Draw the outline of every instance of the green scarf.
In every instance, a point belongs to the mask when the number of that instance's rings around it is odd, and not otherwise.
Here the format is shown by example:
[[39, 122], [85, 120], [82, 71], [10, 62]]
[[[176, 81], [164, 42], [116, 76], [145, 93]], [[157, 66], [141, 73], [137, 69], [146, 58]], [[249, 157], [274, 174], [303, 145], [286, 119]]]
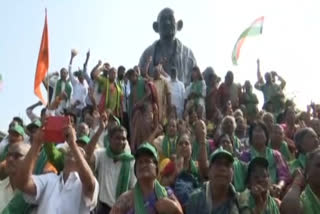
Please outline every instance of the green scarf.
[[247, 176], [247, 166], [238, 159], [239, 158], [234, 157], [233, 167], [234, 171], [233, 182], [235, 188], [237, 192], [243, 192], [246, 188], [245, 179]]
[[8, 151], [9, 144], [7, 144], [4, 149], [4, 150], [0, 155], [0, 162], [4, 161], [6, 158]]
[[164, 156], [169, 158], [171, 155], [176, 153], [176, 149], [177, 137], [174, 137], [173, 141], [173, 143], [170, 139], [166, 134], [162, 142], [162, 151], [164, 155]]
[[27, 203], [25, 201], [21, 192], [17, 192], [15, 195], [1, 213], [2, 214], [25, 214], [30, 212], [30, 205]]
[[[262, 213], [260, 214], [280, 214], [280, 212], [276, 202], [270, 195], [271, 194], [268, 194], [267, 199], [267, 203], [266, 210]], [[254, 209], [256, 205], [255, 206], [255, 201], [251, 193], [250, 192], [249, 199], [249, 208]]]
[[[121, 93], [121, 89], [117, 83], [115, 81], [114, 84], [116, 88], [116, 96], [110, 96], [109, 98], [110, 86], [110, 82], [108, 78], [106, 81], [106, 95], [105, 104], [105, 108], [111, 108], [114, 112], [118, 117], [120, 114], [120, 107], [121, 107], [120, 103]], [[113, 108], [114, 106], [114, 109], [112, 109]]]
[[256, 157], [263, 157], [267, 159], [269, 164], [268, 170], [270, 174], [271, 180], [273, 184], [277, 183], [277, 170], [276, 163], [272, 149], [271, 149], [268, 147], [266, 147], [266, 149], [265, 154], [261, 154], [257, 151], [251, 146], [250, 148], [251, 152], [251, 160], [255, 158]]
[[202, 80], [198, 80], [198, 81], [193, 82], [191, 86], [191, 93], [195, 93], [197, 96], [195, 100], [195, 104], [199, 104], [199, 100], [202, 94], [203, 85]]
[[286, 161], [290, 161], [292, 160], [292, 156], [289, 150], [287, 143], [284, 141], [281, 143], [280, 151], [283, 156], [284, 157]]
[[240, 151], [241, 153], [240, 149], [241, 151], [241, 144], [240, 139], [236, 136], [235, 135], [233, 140], [234, 150], [239, 153]]
[[304, 214], [316, 214], [320, 213], [320, 202], [319, 198], [315, 195], [309, 185], [307, 185], [305, 190], [301, 195], [301, 200], [303, 204], [303, 208]]
[[[67, 81], [65, 81], [65, 87], [64, 91], [65, 91], [67, 95], [67, 99], [70, 99], [71, 97], [72, 88], [69, 82]], [[55, 97], [60, 96], [62, 87], [62, 84], [63, 80], [59, 79], [57, 82], [56, 86]]]
[[[134, 202], [135, 214], [147, 214], [147, 210], [145, 208], [143, 196], [139, 183], [140, 182], [137, 182], [134, 188]], [[156, 180], [155, 181], [154, 186], [157, 199], [159, 199], [167, 197], [167, 192], [165, 188]]]
[[47, 156], [46, 153], [44, 149], [41, 149], [41, 151], [37, 160], [36, 165], [34, 171], [35, 175], [39, 175], [43, 173], [43, 171], [48, 159], [47, 160]]
[[305, 169], [306, 161], [306, 155], [301, 153], [297, 156], [299, 157], [291, 162], [290, 162], [289, 166], [290, 164], [290, 172], [293, 176], [293, 174], [296, 170], [296, 169], [300, 168], [304, 170]]
[[[131, 87], [131, 93], [135, 93], [136, 92], [137, 94], [136, 98], [139, 100], [140, 100], [144, 97], [145, 93], [145, 81], [143, 77], [139, 76], [136, 84], [136, 91], [133, 90], [132, 84]], [[130, 118], [132, 116], [133, 104], [134, 106], [133, 101], [133, 94], [130, 94], [129, 101], [129, 116]]]
[[113, 159], [116, 160], [122, 161], [122, 167], [121, 165], [120, 173], [118, 179], [116, 190], [116, 199], [123, 193], [129, 189], [130, 173], [130, 162], [135, 159], [134, 158], [130, 153], [124, 152], [120, 154], [117, 155], [112, 152], [110, 146], [108, 146], [106, 150], [106, 153], [108, 157]]

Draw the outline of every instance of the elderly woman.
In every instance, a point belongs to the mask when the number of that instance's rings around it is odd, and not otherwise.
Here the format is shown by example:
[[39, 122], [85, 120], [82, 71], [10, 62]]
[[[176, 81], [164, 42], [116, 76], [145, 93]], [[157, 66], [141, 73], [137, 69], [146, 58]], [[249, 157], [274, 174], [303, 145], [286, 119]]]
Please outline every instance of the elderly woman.
[[304, 171], [306, 164], [306, 154], [313, 151], [317, 148], [319, 147], [319, 140], [316, 133], [315, 132], [312, 128], [303, 128], [298, 131], [295, 135], [294, 139], [298, 152], [297, 159], [296, 159], [290, 163], [290, 170], [292, 174], [298, 169]]
[[[295, 178], [292, 185], [290, 189], [285, 196], [281, 205], [281, 213], [286, 214], [296, 213], [297, 214], [316, 214], [320, 213], [320, 182], [319, 178], [320, 174], [319, 166], [320, 160], [320, 149], [318, 148], [307, 155], [307, 160], [305, 174], [305, 179], [303, 175], [300, 171], [297, 171]], [[307, 184], [304, 190], [304, 181]]]
[[228, 116], [224, 117], [221, 124], [222, 134], [228, 134], [231, 138], [234, 145], [233, 144], [233, 148], [235, 152], [235, 154], [239, 154], [242, 150], [242, 147], [240, 139], [235, 135], [236, 126], [236, 122], [234, 117], [232, 116]]
[[183, 212], [180, 204], [174, 195], [172, 190], [164, 188], [157, 180], [158, 168], [158, 155], [156, 150], [151, 144], [147, 143], [142, 143], [138, 148], [135, 155], [136, 160], [134, 168], [137, 179], [137, 183], [133, 189], [121, 195], [118, 199], [116, 203], [111, 210], [111, 214], [153, 214], [157, 213], [178, 214], [182, 214]]
[[249, 137], [250, 149], [242, 153], [240, 160], [245, 162], [249, 162], [256, 157], [263, 157], [267, 159], [269, 163], [268, 171], [270, 175], [271, 179], [274, 196], [279, 197], [281, 192], [284, 190], [285, 186], [289, 183], [290, 179], [290, 174], [289, 169], [280, 152], [267, 147], [269, 140], [269, 135], [266, 127], [264, 123], [260, 121], [251, 125], [249, 132]]

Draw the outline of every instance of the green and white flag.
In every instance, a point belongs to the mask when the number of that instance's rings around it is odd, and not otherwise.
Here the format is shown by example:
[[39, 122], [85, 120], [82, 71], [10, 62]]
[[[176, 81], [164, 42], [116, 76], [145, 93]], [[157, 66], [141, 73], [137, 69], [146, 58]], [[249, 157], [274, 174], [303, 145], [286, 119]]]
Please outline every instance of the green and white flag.
[[235, 65], [239, 64], [237, 62], [239, 58], [240, 54], [240, 50], [246, 38], [252, 36], [257, 36], [261, 34], [262, 34], [263, 24], [264, 20], [264, 16], [257, 18], [242, 34], [241, 34], [236, 43], [233, 49], [232, 56], [232, 61], [234, 65]]

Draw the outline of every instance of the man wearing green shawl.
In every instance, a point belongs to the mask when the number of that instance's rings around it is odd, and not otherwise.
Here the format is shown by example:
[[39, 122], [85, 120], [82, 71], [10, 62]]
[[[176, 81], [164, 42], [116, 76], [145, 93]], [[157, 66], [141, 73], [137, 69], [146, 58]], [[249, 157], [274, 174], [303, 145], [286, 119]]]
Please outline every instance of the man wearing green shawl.
[[[127, 143], [127, 132], [125, 128], [119, 125], [116, 125], [109, 130], [108, 137], [108, 141], [105, 141], [105, 148], [100, 149], [95, 152], [93, 157], [90, 148], [94, 148], [100, 135], [104, 127], [100, 127], [98, 131], [98, 135], [95, 135], [86, 149], [88, 156], [87, 158], [91, 160], [92, 165], [96, 172], [98, 180], [100, 185], [99, 194], [99, 201], [97, 209], [97, 214], [104, 213], [102, 214], [109, 213], [111, 208], [114, 204], [121, 194], [134, 187], [136, 180], [134, 173], [134, 158], [131, 153], [124, 151]], [[106, 125], [107, 121], [105, 121], [105, 127]]]
[[252, 159], [248, 167], [248, 177], [247, 175], [248, 189], [240, 194], [239, 202], [240, 208], [243, 214], [280, 214], [279, 207], [279, 203], [277, 199], [273, 198], [270, 194], [269, 190], [270, 186], [270, 178], [268, 170], [268, 161], [264, 158], [259, 157]]
[[182, 214], [183, 212], [181, 206], [178, 201], [175, 197], [172, 191], [168, 190], [162, 186], [157, 180], [158, 168], [158, 155], [156, 149], [151, 144], [147, 143], [142, 143], [138, 148], [135, 155], [136, 161], [134, 169], [137, 177], [137, 182], [133, 190], [131, 190], [121, 196], [111, 210], [111, 214], [124, 214], [128, 213], [137, 214], [154, 214], [158, 213], [169, 214]]
[[122, 113], [121, 111], [122, 111], [121, 101], [123, 94], [121, 87], [116, 81], [116, 69], [111, 67], [108, 71], [108, 75], [107, 77], [105, 71], [102, 76], [98, 74], [102, 71], [100, 70], [96, 70], [93, 74], [94, 79], [98, 82], [102, 92], [102, 96], [98, 106], [100, 111], [104, 111], [105, 110], [110, 109], [112, 113], [118, 117], [121, 117]]
[[286, 214], [292, 213], [299, 214], [316, 214], [320, 213], [320, 184], [319, 180], [320, 172], [319, 168], [320, 160], [320, 148], [318, 148], [313, 151], [307, 155], [306, 166], [304, 176], [299, 169], [296, 171], [295, 176], [293, 183], [291, 187], [285, 196], [281, 205], [281, 213]]
[[22, 196], [21, 192], [16, 189], [13, 177], [14, 178], [17, 172], [17, 165], [23, 164], [24, 158], [30, 148], [30, 145], [22, 143], [17, 143], [10, 145], [7, 155], [6, 160], [7, 162], [5, 170], [8, 175], [5, 179], [0, 181], [0, 214], [22, 214], [29, 213], [29, 206], [24, 200]]
[[58, 113], [61, 114], [63, 110], [63, 109], [67, 108], [70, 104], [71, 97], [72, 91], [72, 87], [70, 81], [67, 80], [68, 74], [68, 72], [66, 68], [62, 68], [60, 71], [60, 78], [57, 82], [55, 86], [53, 95], [54, 99], [52, 99], [52, 103], [57, 110]]

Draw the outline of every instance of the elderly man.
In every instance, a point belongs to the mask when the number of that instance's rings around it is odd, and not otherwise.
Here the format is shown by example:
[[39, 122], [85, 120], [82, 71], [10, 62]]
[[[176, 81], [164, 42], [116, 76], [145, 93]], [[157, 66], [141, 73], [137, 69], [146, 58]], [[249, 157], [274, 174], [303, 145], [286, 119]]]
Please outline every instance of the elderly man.
[[65, 131], [69, 148], [65, 157], [65, 165], [63, 171], [59, 176], [52, 173], [37, 176], [32, 174], [39, 151], [43, 142], [43, 134], [40, 130], [36, 136], [34, 142], [24, 160], [24, 163], [19, 165], [16, 175], [14, 179], [17, 188], [24, 193], [24, 197], [29, 203], [38, 205], [38, 213], [55, 214], [55, 213], [84, 214], [88, 214], [96, 207], [99, 185], [86, 161], [84, 150], [79, 148], [76, 143], [76, 133], [70, 122]]
[[241, 213], [239, 207], [238, 195], [235, 191], [232, 185], [233, 171], [233, 163], [234, 159], [231, 153], [225, 150], [221, 147], [214, 152], [210, 157], [209, 172], [209, 182], [204, 183], [203, 187], [195, 191], [192, 195], [188, 203], [186, 210], [187, 214], [192, 214], [196, 213], [201, 214], [207, 214], [211, 213], [220, 214], [228, 213], [233, 214], [237, 214]]
[[[191, 80], [191, 72], [193, 67], [196, 66], [196, 61], [192, 51], [181, 43], [178, 39], [175, 38], [176, 32], [181, 30], [183, 26], [182, 19], [176, 22], [173, 9], [168, 8], [164, 8], [159, 14], [156, 22], [153, 23], [153, 27], [154, 31], [160, 35], [160, 39], [156, 41], [150, 46], [145, 50], [140, 59], [139, 66], [144, 68], [151, 56], [152, 58], [152, 65], [163, 64], [164, 69], [166, 72], [170, 72], [171, 67], [174, 66], [177, 68], [178, 79], [185, 84], [189, 84]], [[154, 66], [149, 66], [149, 71], [147, 72], [153, 76]]]
[[22, 194], [18, 191], [16, 191], [16, 186], [14, 182], [14, 178], [18, 172], [17, 166], [20, 164], [23, 164], [24, 159], [30, 147], [30, 145], [22, 143], [16, 143], [18, 144], [13, 144], [9, 146], [5, 169], [8, 176], [3, 180], [0, 181], [0, 213], [6, 213], [11, 214], [9, 213], [20, 214], [25, 213], [28, 209], [29, 205], [24, 201]]

